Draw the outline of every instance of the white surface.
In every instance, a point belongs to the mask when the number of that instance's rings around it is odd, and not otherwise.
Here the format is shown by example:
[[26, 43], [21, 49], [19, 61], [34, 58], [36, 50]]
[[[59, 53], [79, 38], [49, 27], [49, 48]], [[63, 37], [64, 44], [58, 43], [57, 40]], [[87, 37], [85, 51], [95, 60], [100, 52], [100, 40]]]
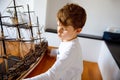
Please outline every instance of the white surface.
[[109, 50], [104, 42], [102, 44], [100, 53], [98, 63], [101, 73], [102, 74], [103, 80], [120, 80], [120, 70], [112, 56]]
[[100, 40], [96, 40], [92, 39], [84, 38], [79, 37], [79, 40], [82, 48], [83, 58], [85, 60], [92, 61], [93, 62], [97, 62], [99, 57], [101, 45], [102, 41]]
[[116, 33], [120, 33], [120, 28], [118, 27], [108, 27], [106, 30], [106, 31]]

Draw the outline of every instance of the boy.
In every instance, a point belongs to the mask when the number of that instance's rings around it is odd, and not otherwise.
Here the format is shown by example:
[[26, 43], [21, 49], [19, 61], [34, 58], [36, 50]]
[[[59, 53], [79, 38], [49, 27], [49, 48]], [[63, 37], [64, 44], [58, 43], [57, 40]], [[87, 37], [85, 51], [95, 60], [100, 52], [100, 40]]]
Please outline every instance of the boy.
[[58, 35], [60, 38], [62, 42], [61, 43], [58, 50], [59, 53], [57, 55], [57, 59], [53, 66], [46, 72], [37, 76], [30, 78], [24, 80], [81, 80], [81, 76], [83, 69], [83, 63], [81, 49], [78, 38], [77, 37], [77, 36], [81, 31], [85, 23], [86, 19], [86, 13], [84, 9], [80, 6], [76, 4], [71, 3], [73, 4], [68, 4], [66, 5], [58, 11], [57, 16], [57, 22], [58, 26], [57, 29]]

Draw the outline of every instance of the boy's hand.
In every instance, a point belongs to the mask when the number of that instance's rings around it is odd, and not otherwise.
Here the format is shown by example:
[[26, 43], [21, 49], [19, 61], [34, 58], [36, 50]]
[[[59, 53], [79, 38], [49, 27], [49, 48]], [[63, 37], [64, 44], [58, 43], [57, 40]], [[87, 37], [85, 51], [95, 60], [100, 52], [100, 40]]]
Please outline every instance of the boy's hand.
[[58, 48], [56, 47], [48, 47], [47, 54], [48, 55], [51, 57], [56, 57], [58, 52]]
[[47, 50], [47, 55], [51, 56], [50, 55], [51, 49], [49, 47]]

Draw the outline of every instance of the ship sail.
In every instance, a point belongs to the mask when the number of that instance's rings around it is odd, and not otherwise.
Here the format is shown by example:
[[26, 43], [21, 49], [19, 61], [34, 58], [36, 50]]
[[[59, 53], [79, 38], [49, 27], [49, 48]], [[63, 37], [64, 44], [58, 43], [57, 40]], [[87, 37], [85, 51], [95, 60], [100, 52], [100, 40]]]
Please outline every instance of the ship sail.
[[[22, 6], [17, 6], [15, 0], [13, 0], [13, 7], [7, 7], [9, 8], [13, 8], [14, 11], [8, 11], [11, 15], [12, 13], [12, 17], [10, 16], [2, 16], [2, 14], [0, 14], [0, 28], [1, 32], [0, 39], [0, 73], [0, 80], [18, 80], [25, 76], [24, 75], [26, 74], [34, 68], [38, 63], [42, 57], [43, 55], [47, 50], [48, 44], [44, 37], [41, 37], [41, 31], [40, 31], [38, 17], [36, 17], [37, 19], [36, 24], [37, 22], [36, 26], [34, 26], [32, 25], [31, 12], [33, 12], [34, 11], [30, 11], [29, 5], [27, 5], [27, 10], [28, 8], [27, 14], [25, 11], [24, 14], [27, 15], [28, 19], [25, 23], [24, 20], [20, 21], [19, 20], [18, 13], [22, 14], [16, 10], [20, 7], [24, 7]], [[6, 18], [10, 18], [12, 23], [2, 21], [4, 20], [2, 19], [8, 19]], [[10, 38], [12, 37], [8, 34], [11, 33], [13, 34], [11, 35], [15, 37]], [[33, 28], [35, 28], [37, 32], [36, 31], [35, 33]], [[3, 33], [7, 33], [5, 31], [9, 32], [8, 33], [7, 35]], [[28, 34], [27, 39], [24, 37]], [[15, 36], [13, 35], [16, 34]], [[36, 36], [37, 34], [37, 38]], [[25, 36], [24, 35], [25, 33]]]

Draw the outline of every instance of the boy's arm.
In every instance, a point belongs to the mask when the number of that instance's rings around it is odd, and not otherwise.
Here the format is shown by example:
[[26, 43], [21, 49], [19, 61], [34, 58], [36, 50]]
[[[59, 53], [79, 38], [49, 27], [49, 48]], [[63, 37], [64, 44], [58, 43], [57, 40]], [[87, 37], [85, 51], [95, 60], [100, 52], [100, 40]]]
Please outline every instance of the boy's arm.
[[58, 51], [58, 47], [48, 47], [47, 54], [51, 57], [57, 57]]

